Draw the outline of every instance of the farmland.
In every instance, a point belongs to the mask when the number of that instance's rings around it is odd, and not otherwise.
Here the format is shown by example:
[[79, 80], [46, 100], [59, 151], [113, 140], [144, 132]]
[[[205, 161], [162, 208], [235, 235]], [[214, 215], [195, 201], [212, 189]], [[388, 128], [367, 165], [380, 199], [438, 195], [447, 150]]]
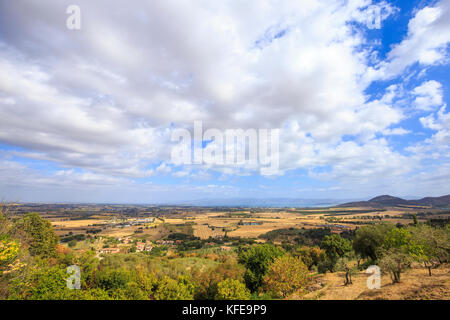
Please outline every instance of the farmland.
[[[260, 299], [266, 297], [292, 299], [412, 299], [417, 291], [422, 299], [446, 299], [449, 291], [448, 264], [448, 230], [449, 212], [446, 208], [401, 206], [387, 207], [267, 208], [172, 207], [109, 205], [33, 205], [21, 204], [2, 207], [8, 218], [7, 226], [15, 235], [16, 225], [20, 226], [19, 238], [10, 243], [13, 249], [18, 240], [26, 244], [30, 237], [22, 238], [22, 232], [31, 226], [38, 226], [46, 231], [39, 231], [37, 241], [46, 243], [37, 247], [31, 244], [21, 247], [24, 253], [16, 256], [16, 264], [7, 264], [5, 274], [11, 274], [24, 267], [35, 250], [47, 255], [47, 250], [54, 250], [49, 261], [58, 263], [61, 268], [68, 263], [84, 263], [86, 268], [93, 271], [91, 282], [85, 284], [86, 293], [93, 289], [94, 299], [169, 299], [173, 293], [153, 291], [162, 290], [171, 282], [171, 288], [185, 288], [176, 296], [182, 299], [216, 299], [218, 284], [230, 279], [240, 286], [245, 298]], [[276, 270], [282, 270], [287, 263], [305, 277], [302, 290], [294, 285], [287, 295], [267, 288], [274, 282], [261, 274], [260, 279], [245, 276], [255, 265], [252, 261], [246, 262], [247, 256], [253, 254], [253, 259], [260, 259], [269, 254], [282, 257]], [[401, 271], [389, 269], [391, 256], [396, 256], [398, 248], [389, 248], [391, 236], [402, 237], [416, 254], [407, 257], [405, 252], [397, 256], [405, 260], [401, 265], [402, 281], [397, 281]], [[375, 258], [386, 270], [382, 276], [383, 290], [379, 292], [367, 290], [365, 268], [374, 263]], [[128, 289], [128, 283], [119, 297], [110, 284], [118, 276], [128, 279], [153, 283], [153, 289], [139, 289], [139, 296]], [[372, 242], [359, 239], [372, 233], [383, 233], [383, 241], [376, 245], [395, 250], [388, 254], [383, 251], [364, 248]], [[0, 295], [6, 298], [9, 294], [0, 287]], [[32, 273], [40, 268], [28, 270], [35, 279], [40, 278]], [[13, 282], [0, 282], [7, 289]], [[99, 289], [105, 296], [97, 296]], [[422, 247], [415, 248], [416, 240]], [[103, 276], [110, 280], [104, 284]], [[428, 242], [428, 236], [435, 242]]]
[[128, 237], [132, 239], [141, 241], [146, 240], [151, 241], [164, 240], [174, 233], [187, 234], [202, 240], [215, 239], [220, 239], [224, 237], [250, 239], [265, 241], [261, 236], [273, 230], [290, 228], [301, 229], [329, 228], [332, 232], [337, 233], [354, 230], [359, 226], [382, 222], [389, 222], [395, 224], [409, 224], [414, 213], [422, 223], [432, 219], [445, 221], [449, 216], [449, 210], [444, 210], [421, 206], [402, 206], [381, 208], [353, 207], [302, 208], [238, 208], [154, 206], [98, 205], [46, 205], [25, 204], [12, 207], [14, 213], [19, 216], [28, 211], [35, 211], [51, 222], [58, 236], [62, 239], [76, 235], [108, 237], [119, 239]]

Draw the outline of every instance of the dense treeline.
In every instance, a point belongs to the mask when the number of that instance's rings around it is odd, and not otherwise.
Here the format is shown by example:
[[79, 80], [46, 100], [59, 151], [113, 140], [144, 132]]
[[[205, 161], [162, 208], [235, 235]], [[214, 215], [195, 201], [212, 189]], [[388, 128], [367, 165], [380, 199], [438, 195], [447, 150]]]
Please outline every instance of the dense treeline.
[[[233, 250], [219, 254], [205, 253], [202, 257], [196, 253], [204, 242], [190, 236], [172, 233], [172, 239], [183, 240], [172, 255], [167, 254], [169, 248], [162, 246], [156, 247], [149, 253], [123, 253], [106, 255], [100, 260], [92, 250], [78, 252], [60, 244], [51, 224], [35, 213], [30, 213], [14, 219], [0, 212], [0, 299], [200, 299], [275, 299], [288, 297], [292, 295], [301, 296], [305, 291], [313, 273], [344, 271], [346, 285], [352, 285], [352, 274], [372, 264], [378, 264], [384, 272], [390, 274], [394, 283], [401, 281], [401, 274], [415, 262], [421, 263], [432, 274], [432, 269], [449, 260], [450, 246], [450, 225], [443, 228], [418, 223], [416, 218], [413, 224], [404, 227], [385, 223], [361, 227], [355, 232], [349, 232], [342, 235], [333, 233], [328, 229], [286, 229], [271, 231], [262, 237], [269, 241], [264, 244], [251, 244], [244, 241], [236, 242]], [[67, 281], [71, 276], [66, 269], [73, 265], [79, 266], [81, 273], [80, 290], [67, 288]], [[270, 242], [281, 240], [295, 240], [282, 246]]]
[[319, 245], [324, 237], [331, 234], [331, 228], [302, 229], [292, 228], [287, 228], [285, 229], [278, 229], [270, 231], [264, 234], [259, 236], [259, 238], [274, 242], [275, 241], [282, 241], [295, 242], [296, 244], [313, 245]]

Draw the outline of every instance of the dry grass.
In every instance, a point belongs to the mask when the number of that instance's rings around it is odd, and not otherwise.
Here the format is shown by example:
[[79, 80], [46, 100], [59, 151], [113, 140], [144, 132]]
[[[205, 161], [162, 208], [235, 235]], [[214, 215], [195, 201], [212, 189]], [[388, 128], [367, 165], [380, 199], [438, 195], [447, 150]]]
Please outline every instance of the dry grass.
[[94, 224], [99, 224], [107, 222], [109, 220], [99, 219], [86, 219], [84, 220], [75, 220], [55, 221], [51, 221], [52, 225], [56, 228], [72, 229], [73, 228], [81, 228], [91, 226]]
[[412, 269], [408, 270], [403, 274], [401, 283], [393, 285], [389, 275], [382, 275], [381, 288], [372, 290], [368, 289], [366, 283], [368, 275], [362, 272], [354, 276], [352, 285], [344, 286], [344, 273], [328, 273], [325, 275], [319, 275], [315, 277], [315, 284], [312, 285], [317, 289], [303, 296], [303, 299], [336, 300], [401, 300], [405, 299], [432, 300], [450, 300], [450, 267], [447, 265], [440, 268], [433, 270], [433, 276], [428, 276], [428, 272], [425, 268]]
[[221, 228], [215, 228], [215, 230], [213, 230], [206, 225], [195, 225], [194, 228], [194, 236], [199, 237], [202, 239], [207, 239], [210, 237], [214, 237], [215, 235], [219, 236], [223, 236], [225, 234], [224, 233]]
[[[229, 216], [230, 212], [186, 212], [164, 218], [165, 223], [171, 225], [178, 225], [193, 222], [194, 235], [204, 239], [211, 237], [224, 235], [223, 228], [227, 230], [230, 237], [250, 237], [255, 238], [262, 234], [273, 230], [285, 228], [318, 228], [324, 224], [328, 224], [324, 219], [326, 214], [336, 211], [342, 211], [344, 208], [315, 208], [317, 209], [299, 210], [303, 213], [282, 211], [276, 212], [269, 211], [265, 212], [249, 213], [252, 217]], [[74, 233], [83, 233], [90, 228], [97, 228], [92, 226], [94, 224], [100, 224], [111, 220], [109, 215], [97, 215], [96, 219], [74, 220], [56, 220], [52, 221], [58, 234], [65, 234], [71, 231]], [[399, 216], [405, 213], [412, 213], [411, 209], [390, 208], [386, 211], [380, 212], [358, 213], [342, 215], [341, 217], [345, 220], [367, 222], [372, 220], [350, 219], [357, 216], [389, 215], [393, 218], [384, 221], [407, 223], [411, 221], [404, 219], [399, 219]], [[156, 230], [152, 228], [144, 229], [144, 233], [136, 234], [138, 238], [144, 237], [156, 240], [166, 235], [159, 227], [162, 222], [160, 219], [155, 219], [155, 223], [147, 224], [148, 227], [159, 226]], [[136, 228], [132, 227], [107, 229], [100, 234], [118, 237], [133, 235]], [[253, 225], [239, 226], [238, 224], [241, 220], [245, 222], [262, 222], [262, 225]], [[368, 210], [368, 208], [345, 208], [346, 211]], [[346, 225], [352, 229], [358, 226], [355, 224]], [[207, 227], [215, 227], [215, 231]], [[340, 231], [339, 228], [334, 231]]]

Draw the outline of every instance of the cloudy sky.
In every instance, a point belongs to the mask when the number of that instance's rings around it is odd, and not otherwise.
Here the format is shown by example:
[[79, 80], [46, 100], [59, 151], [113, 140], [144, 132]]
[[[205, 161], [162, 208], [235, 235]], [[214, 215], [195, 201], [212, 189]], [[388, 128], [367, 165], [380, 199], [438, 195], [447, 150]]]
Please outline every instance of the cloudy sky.
[[[0, 0], [0, 199], [9, 200], [50, 202], [111, 202], [146, 203], [208, 198], [269, 197], [354, 199], [386, 194], [409, 197], [436, 196], [450, 193], [450, 64], [450, 0], [433, 1], [307, 0], [237, 0], [221, 1], [199, 0], [158, 0], [154, 1], [84, 0]], [[192, 129], [194, 121], [202, 121], [205, 129], [280, 129], [279, 170], [276, 174], [262, 174], [258, 165], [233, 165], [179, 164], [170, 156], [174, 146], [171, 135], [178, 128]], [[81, 30], [67, 29], [68, 5], [78, 5], [81, 11]]]

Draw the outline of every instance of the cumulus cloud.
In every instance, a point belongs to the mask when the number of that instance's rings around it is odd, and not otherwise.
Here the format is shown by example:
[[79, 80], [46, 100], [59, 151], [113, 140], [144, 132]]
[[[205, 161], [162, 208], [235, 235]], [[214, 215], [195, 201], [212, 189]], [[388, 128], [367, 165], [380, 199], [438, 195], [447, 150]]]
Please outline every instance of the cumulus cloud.
[[[309, 170], [313, 176], [334, 179], [345, 176], [368, 177], [389, 173], [399, 175], [416, 164], [393, 149], [380, 135], [406, 135], [408, 131], [396, 125], [405, 119], [405, 112], [394, 103], [400, 89], [394, 85], [385, 90], [380, 98], [370, 98], [365, 91], [375, 80], [393, 77], [412, 64], [435, 65], [446, 59], [446, 47], [450, 39], [448, 0], [419, 10], [409, 23], [407, 37], [392, 49], [386, 60], [371, 67], [374, 52], [363, 28], [371, 27], [378, 11], [381, 24], [399, 10], [386, 2], [373, 3], [369, 0], [335, 1], [286, 1], [260, 0], [219, 2], [213, 1], [144, 1], [126, 7], [119, 0], [77, 1], [82, 13], [81, 30], [73, 31], [65, 28], [66, 8], [71, 1], [26, 0], [12, 2], [0, 1], [0, 142], [21, 148], [8, 153], [24, 158], [50, 161], [63, 168], [62, 175], [72, 182], [139, 178], [167, 175], [181, 179], [195, 177], [206, 179], [210, 176], [203, 170], [214, 170], [225, 175], [258, 173], [258, 166], [230, 166], [178, 167], [171, 157], [171, 132], [179, 127], [191, 130], [195, 120], [202, 120], [205, 128], [231, 129], [238, 128], [280, 128], [280, 168], [282, 173], [297, 169]], [[413, 90], [416, 108], [431, 111], [442, 104], [442, 88], [437, 81], [428, 81]], [[315, 167], [332, 166], [328, 173], [318, 174]], [[71, 167], [81, 169], [85, 175], [70, 171]], [[443, 120], [423, 120], [429, 125], [436, 123]]]
[[447, 48], [450, 41], [450, 0], [443, 0], [438, 2], [435, 6], [427, 6], [417, 11], [414, 17], [409, 21], [407, 37], [398, 44], [393, 46], [392, 50], [388, 53], [387, 60], [382, 62], [378, 65], [377, 76], [370, 73], [374, 78], [391, 78], [399, 75], [407, 68], [417, 63], [423, 66], [442, 64], [448, 59], [448, 53]]
[[430, 111], [437, 107], [441, 106], [443, 102], [442, 91], [442, 86], [438, 81], [431, 80], [421, 84], [421, 85], [415, 88], [412, 92], [415, 97], [414, 103], [415, 107], [420, 110], [426, 111]]
[[435, 114], [428, 115], [430, 116], [420, 118], [422, 125], [427, 128], [437, 131], [431, 138], [428, 142], [433, 142], [438, 145], [444, 146], [444, 147], [448, 148], [450, 144], [450, 112], [445, 112], [447, 106], [442, 106], [435, 116]]

